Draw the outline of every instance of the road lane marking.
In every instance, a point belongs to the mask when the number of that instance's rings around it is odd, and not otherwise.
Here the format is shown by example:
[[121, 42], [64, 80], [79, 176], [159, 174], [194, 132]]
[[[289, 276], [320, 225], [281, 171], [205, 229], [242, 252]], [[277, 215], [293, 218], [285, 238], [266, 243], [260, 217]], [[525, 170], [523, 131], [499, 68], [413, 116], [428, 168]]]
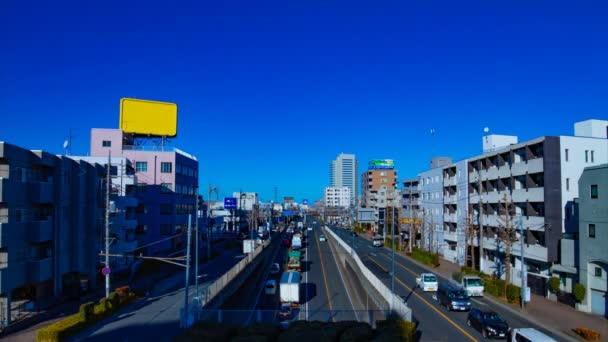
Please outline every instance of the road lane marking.
[[336, 247], [334, 246], [333, 241], [328, 241], [330, 249], [332, 253], [334, 261], [335, 264], [343, 284], [344, 288], [346, 292], [353, 311], [355, 316], [356, 320], [359, 321], [359, 317], [355, 308], [349, 291], [346, 285], [346, 283], [343, 276], [341, 266], [340, 268], [341, 263], [340, 261], [336, 261], [336, 255], [338, 255], [339, 254], [335, 251]]
[[[395, 262], [396, 264], [404, 269], [409, 272], [416, 276], [419, 276], [420, 274], [403, 265], [401, 262], [397, 261], [397, 258], [395, 258]], [[392, 257], [384, 254], [380, 254], [383, 256], [389, 259], [392, 259]]]
[[324, 283], [329, 306], [332, 319], [332, 322], [336, 322], [335, 321], [333, 314], [333, 308], [330, 295], [325, 272], [323, 259], [322, 254], [320, 250], [320, 246], [318, 237], [316, 233], [315, 232], [315, 237], [316, 243], [318, 247], [318, 252], [320, 259], [321, 268], [324, 280]]
[[[455, 322], [437, 308], [423, 297], [408, 286], [400, 279], [396, 275], [394, 279], [419, 299], [425, 304], [438, 314], [472, 341], [479, 341], [476, 339], [461, 327]], [[372, 261], [378, 265], [382, 267], [379, 263], [372, 258], [368, 257], [368, 259]]]
[[470, 298], [470, 300], [480, 305], [484, 306], [488, 306], [488, 304], [484, 303], [473, 298]]
[[369, 260], [376, 264], [379, 268], [380, 267], [383, 271], [388, 273], [389, 272], [387, 268], [386, 268], [375, 260], [371, 258], [369, 258]]

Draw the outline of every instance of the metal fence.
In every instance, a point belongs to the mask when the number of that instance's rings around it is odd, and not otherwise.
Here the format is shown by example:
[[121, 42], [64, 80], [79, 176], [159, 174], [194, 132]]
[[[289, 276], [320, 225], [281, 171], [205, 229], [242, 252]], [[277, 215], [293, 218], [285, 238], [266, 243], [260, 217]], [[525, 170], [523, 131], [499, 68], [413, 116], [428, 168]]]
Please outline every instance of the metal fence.
[[200, 321], [218, 324], [223, 324], [240, 327], [249, 326], [256, 323], [288, 323], [296, 321], [305, 320], [307, 316], [309, 321], [335, 322], [344, 321], [354, 321], [367, 323], [374, 327], [377, 319], [383, 319], [389, 316], [389, 312], [385, 310], [317, 310], [307, 312], [303, 309], [294, 309], [292, 318], [285, 320], [280, 319], [279, 314], [279, 310], [225, 310], [221, 309], [213, 310], [203, 309], [194, 312], [194, 321]]

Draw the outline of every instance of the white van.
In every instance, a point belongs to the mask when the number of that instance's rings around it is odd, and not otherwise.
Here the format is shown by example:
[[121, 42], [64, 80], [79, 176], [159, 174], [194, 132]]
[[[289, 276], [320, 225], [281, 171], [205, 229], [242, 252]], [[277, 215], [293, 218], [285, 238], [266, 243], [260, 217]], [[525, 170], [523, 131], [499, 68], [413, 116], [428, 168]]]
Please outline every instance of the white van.
[[512, 329], [510, 333], [510, 337], [508, 341], [515, 342], [556, 342], [556, 340], [537, 330], [533, 328], [515, 328], [517, 329]]
[[463, 276], [460, 284], [470, 297], [480, 296], [484, 296], [484, 286], [480, 277], [476, 276]]

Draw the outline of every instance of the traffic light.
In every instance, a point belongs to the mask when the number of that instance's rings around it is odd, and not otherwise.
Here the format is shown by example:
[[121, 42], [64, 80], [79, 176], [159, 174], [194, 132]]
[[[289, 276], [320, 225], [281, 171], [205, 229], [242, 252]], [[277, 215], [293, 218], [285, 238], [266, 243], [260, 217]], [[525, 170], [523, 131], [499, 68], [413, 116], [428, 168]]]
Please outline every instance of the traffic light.
[[198, 195], [197, 200], [197, 206], [198, 210], [203, 210], [203, 205], [204, 203], [202, 195]]

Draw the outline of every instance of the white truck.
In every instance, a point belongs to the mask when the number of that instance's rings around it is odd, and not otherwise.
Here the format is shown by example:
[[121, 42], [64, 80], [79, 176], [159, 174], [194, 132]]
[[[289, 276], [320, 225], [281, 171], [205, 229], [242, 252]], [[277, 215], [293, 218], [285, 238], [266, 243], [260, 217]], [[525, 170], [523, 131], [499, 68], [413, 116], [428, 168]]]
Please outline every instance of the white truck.
[[281, 304], [289, 304], [292, 306], [298, 306], [300, 302], [300, 273], [293, 271], [287, 271], [282, 274], [280, 281], [279, 289], [280, 295], [280, 300]]
[[299, 229], [303, 229], [303, 222], [299, 222], [298, 221], [297, 226]]
[[421, 276], [416, 278], [416, 282], [417, 286], [421, 288], [424, 292], [433, 292], [437, 291], [438, 287], [438, 282], [437, 278], [434, 274], [430, 273], [423, 273], [420, 275]]
[[474, 297], [477, 296], [482, 297], [484, 294], [484, 286], [479, 276], [464, 275], [459, 285], [465, 290], [470, 297]]
[[253, 253], [253, 252], [255, 249], [255, 240], [247, 239], [245, 240], [243, 240], [243, 254], [248, 254]]
[[292, 239], [292, 242], [291, 246], [293, 250], [298, 250], [301, 248], [302, 242], [301, 237], [294, 235]]

